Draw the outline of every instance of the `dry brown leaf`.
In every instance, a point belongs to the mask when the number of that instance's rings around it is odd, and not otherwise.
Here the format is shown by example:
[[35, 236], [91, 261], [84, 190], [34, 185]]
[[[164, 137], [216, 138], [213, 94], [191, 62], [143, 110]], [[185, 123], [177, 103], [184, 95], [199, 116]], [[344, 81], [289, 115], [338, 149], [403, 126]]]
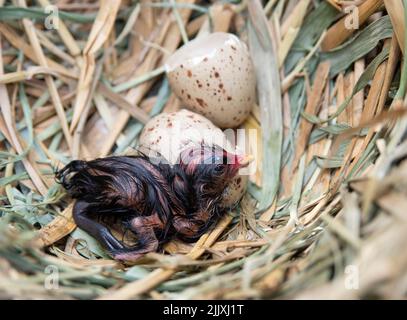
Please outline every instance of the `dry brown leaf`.
[[73, 110], [73, 117], [71, 122], [70, 131], [73, 132], [78, 123], [82, 113], [89, 98], [88, 96], [95, 70], [95, 53], [101, 48], [103, 44], [108, 38], [114, 24], [121, 1], [119, 0], [102, 0], [95, 22], [94, 22], [87, 42], [82, 54], [83, 56], [83, 62], [80, 68], [80, 74], [77, 89], [77, 94]]
[[404, 18], [404, 8], [402, 0], [384, 0], [385, 7], [390, 17], [397, 39], [400, 48], [404, 55], [405, 46], [404, 48], [404, 43], [406, 28]]
[[[351, 36], [357, 29], [347, 27], [345, 23], [349, 20], [349, 16], [353, 14], [351, 11], [348, 16], [346, 16], [341, 19], [331, 27], [328, 29], [326, 36], [321, 45], [321, 47], [324, 51], [328, 51], [333, 49], [338, 46]], [[357, 9], [356, 14], [358, 14], [358, 24], [361, 25], [375, 12], [383, 5], [383, 0], [365, 0]]]
[[52, 244], [61, 239], [73, 231], [76, 227], [75, 223], [72, 216], [73, 202], [67, 207], [66, 207], [60, 215], [56, 217], [48, 224], [40, 230], [38, 232], [38, 241], [41, 246], [48, 246]]
[[[319, 111], [321, 103], [321, 97], [327, 81], [330, 68], [329, 62], [322, 62], [318, 67], [316, 72], [315, 79], [314, 83], [312, 87], [311, 94], [308, 98], [307, 104], [305, 108], [305, 112], [312, 115], [316, 115]], [[292, 171], [296, 168], [301, 157], [306, 148], [308, 141], [309, 135], [311, 132], [313, 125], [305, 119], [301, 119], [301, 122], [299, 127], [298, 138], [296, 148], [296, 153], [292, 165]]]

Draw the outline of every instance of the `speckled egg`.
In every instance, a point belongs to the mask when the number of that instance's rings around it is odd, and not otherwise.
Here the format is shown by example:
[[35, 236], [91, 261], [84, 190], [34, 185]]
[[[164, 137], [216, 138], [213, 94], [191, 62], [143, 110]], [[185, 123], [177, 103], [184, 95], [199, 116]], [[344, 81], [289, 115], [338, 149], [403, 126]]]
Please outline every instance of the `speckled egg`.
[[193, 111], [203, 115], [209, 119], [217, 126], [223, 128], [234, 128], [241, 124], [248, 116], [256, 99], [256, 84], [255, 75], [251, 59], [246, 45], [239, 38], [232, 34], [220, 32], [199, 36], [178, 49], [166, 62], [166, 71], [172, 89], [186, 107]]
[[[152, 156], [161, 155], [172, 164], [176, 163], [180, 153], [184, 150], [192, 146], [202, 143], [210, 145], [216, 144], [225, 148], [228, 152], [235, 153], [235, 148], [227, 139], [224, 133], [209, 120], [204, 117], [189, 110], [184, 109], [179, 111], [170, 113], [162, 113], [150, 120], [145, 126], [140, 136], [139, 143], [139, 150], [144, 153]], [[237, 176], [231, 183], [225, 192], [223, 198], [223, 205], [228, 208], [236, 205], [246, 190], [247, 180], [247, 176]]]
[[246, 190], [249, 179], [249, 175], [241, 175], [232, 180], [232, 181], [228, 188], [225, 191], [223, 195], [223, 200], [222, 202], [224, 207], [231, 208], [233, 208], [237, 202], [241, 199]]

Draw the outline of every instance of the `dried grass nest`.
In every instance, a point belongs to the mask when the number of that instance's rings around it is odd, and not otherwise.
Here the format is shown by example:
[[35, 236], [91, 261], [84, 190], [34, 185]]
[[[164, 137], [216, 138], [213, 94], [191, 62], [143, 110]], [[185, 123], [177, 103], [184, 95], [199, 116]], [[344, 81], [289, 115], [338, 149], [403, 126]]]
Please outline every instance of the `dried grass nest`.
[[[403, 62], [407, 44], [406, 28], [407, 4], [402, 0], [366, 0], [350, 1], [332, 0], [206, 1], [187, 0], [179, 1], [58, 1], [59, 23], [57, 31], [45, 29], [47, 0], [39, 0], [31, 7], [23, 0], [0, 2], [0, 298], [130, 299], [339, 298], [406, 298], [407, 242], [407, 151], [405, 107], [406, 99], [407, 65]], [[144, 124], [153, 115], [180, 109], [179, 101], [171, 92], [164, 74], [163, 61], [183, 43], [203, 32], [210, 31], [232, 32], [248, 44], [256, 71], [259, 104], [242, 127], [258, 130], [258, 170], [250, 179], [249, 189], [238, 207], [221, 221], [216, 228], [192, 245], [173, 241], [166, 248], [167, 254], [150, 254], [142, 264], [125, 267], [110, 259], [91, 237], [75, 227], [71, 215], [71, 205], [53, 178], [54, 169], [74, 158], [92, 158], [120, 153], [135, 145]], [[358, 18], [358, 29], [345, 27], [351, 14]], [[58, 291], [48, 285], [50, 275], [59, 277]], [[350, 5], [357, 6], [357, 11], [348, 10]]]

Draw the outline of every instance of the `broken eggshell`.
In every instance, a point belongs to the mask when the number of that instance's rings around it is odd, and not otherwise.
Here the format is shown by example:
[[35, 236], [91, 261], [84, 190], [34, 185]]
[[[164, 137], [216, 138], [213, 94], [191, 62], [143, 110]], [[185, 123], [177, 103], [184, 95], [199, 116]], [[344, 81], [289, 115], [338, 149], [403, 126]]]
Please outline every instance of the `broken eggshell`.
[[172, 89], [186, 107], [193, 111], [203, 115], [212, 121], [217, 126], [223, 128], [234, 128], [241, 124], [248, 116], [256, 99], [256, 84], [255, 75], [249, 52], [245, 44], [239, 38], [232, 34], [220, 32], [199, 36], [178, 49], [166, 62], [166, 72]]
[[[204, 117], [189, 110], [184, 109], [176, 112], [166, 113], [162, 113], [151, 119], [145, 126], [140, 136], [138, 149], [143, 153], [152, 156], [162, 155], [170, 164], [175, 164], [178, 159], [181, 152], [186, 149], [204, 143], [208, 145], [216, 144], [222, 147], [229, 152], [236, 154], [236, 150], [227, 139], [225, 134], [209, 120]], [[235, 206], [240, 200], [246, 189], [248, 178], [247, 176], [240, 175], [235, 177], [223, 194], [222, 206], [229, 208]]]

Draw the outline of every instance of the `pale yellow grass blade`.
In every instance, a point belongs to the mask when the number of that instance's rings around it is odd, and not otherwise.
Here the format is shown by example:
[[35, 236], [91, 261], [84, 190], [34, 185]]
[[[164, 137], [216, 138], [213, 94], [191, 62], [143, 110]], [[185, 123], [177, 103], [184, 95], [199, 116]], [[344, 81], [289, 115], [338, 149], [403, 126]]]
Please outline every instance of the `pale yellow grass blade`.
[[73, 116], [70, 129], [73, 132], [80, 119], [82, 111], [84, 110], [88, 97], [89, 91], [95, 70], [95, 54], [102, 46], [108, 38], [111, 31], [112, 30], [121, 1], [113, 0], [103, 0], [101, 4], [97, 17], [93, 25], [86, 45], [83, 51], [83, 63], [81, 66], [80, 76], [77, 88], [77, 95], [73, 109]]

